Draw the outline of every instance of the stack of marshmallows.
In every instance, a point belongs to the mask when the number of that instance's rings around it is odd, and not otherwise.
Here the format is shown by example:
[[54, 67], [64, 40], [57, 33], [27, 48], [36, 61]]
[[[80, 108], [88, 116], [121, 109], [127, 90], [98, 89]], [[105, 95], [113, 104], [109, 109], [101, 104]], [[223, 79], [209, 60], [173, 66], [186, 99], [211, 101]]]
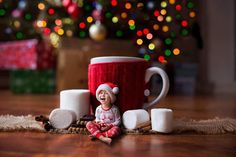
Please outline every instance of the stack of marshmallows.
[[129, 110], [125, 112], [124, 113], [122, 118], [123, 122], [123, 124], [126, 129], [133, 130], [140, 127], [140, 126], [148, 124], [151, 122], [151, 127], [152, 131], [154, 131], [162, 133], [168, 133], [172, 132], [173, 128], [173, 113], [171, 109], [161, 108], [153, 108], [155, 109], [151, 109], [151, 116], [149, 116], [149, 114], [146, 110], [142, 109], [134, 110]]
[[76, 90], [78, 89], [73, 89], [69, 90], [64, 90], [60, 92], [60, 107], [55, 109], [50, 113], [49, 118], [50, 124], [55, 128], [60, 129], [64, 129], [70, 127], [72, 123], [73, 123], [78, 120], [85, 115], [89, 113], [89, 108], [90, 100], [89, 102], [90, 97], [90, 93], [89, 90], [82, 89]]

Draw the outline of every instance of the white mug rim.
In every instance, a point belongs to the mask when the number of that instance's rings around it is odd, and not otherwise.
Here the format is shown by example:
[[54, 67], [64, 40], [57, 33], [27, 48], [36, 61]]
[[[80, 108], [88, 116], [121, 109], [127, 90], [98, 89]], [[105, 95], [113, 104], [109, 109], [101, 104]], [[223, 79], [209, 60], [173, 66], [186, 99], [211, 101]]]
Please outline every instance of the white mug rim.
[[151, 112], [173, 112], [173, 110], [168, 108], [155, 108], [151, 109]]
[[89, 93], [89, 90], [87, 89], [66, 89], [59, 92], [62, 94], [63, 93]]
[[97, 57], [91, 58], [90, 63], [91, 64], [104, 63], [119, 62], [129, 62], [142, 61], [146, 61], [142, 58], [127, 56], [103, 56], [101, 57]]

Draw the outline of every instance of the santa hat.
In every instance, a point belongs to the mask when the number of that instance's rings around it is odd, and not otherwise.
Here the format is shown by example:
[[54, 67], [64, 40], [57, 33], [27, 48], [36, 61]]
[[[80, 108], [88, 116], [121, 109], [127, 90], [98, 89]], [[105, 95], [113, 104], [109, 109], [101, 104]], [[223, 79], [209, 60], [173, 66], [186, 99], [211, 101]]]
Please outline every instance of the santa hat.
[[114, 103], [116, 99], [116, 96], [114, 95], [118, 94], [119, 90], [118, 86], [112, 83], [108, 82], [100, 85], [99, 85], [96, 91], [96, 98], [99, 99], [98, 95], [101, 90], [105, 90], [109, 95], [111, 99], [111, 103]]

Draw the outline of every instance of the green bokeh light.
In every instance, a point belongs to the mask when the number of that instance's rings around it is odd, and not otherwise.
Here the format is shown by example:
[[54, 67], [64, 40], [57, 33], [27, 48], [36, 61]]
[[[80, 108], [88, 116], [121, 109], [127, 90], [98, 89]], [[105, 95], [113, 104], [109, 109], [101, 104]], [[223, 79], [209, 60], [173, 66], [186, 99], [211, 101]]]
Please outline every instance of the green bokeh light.
[[145, 54], [144, 57], [145, 60], [149, 61], [151, 57], [149, 56], [151, 55]]
[[194, 4], [192, 2], [188, 2], [187, 7], [190, 9], [194, 8]]
[[167, 45], [171, 45], [172, 43], [172, 39], [170, 38], [166, 38], [165, 41], [166, 46]]
[[28, 13], [25, 15], [25, 19], [27, 20], [31, 20], [32, 18], [32, 14]]
[[116, 33], [117, 38], [118, 37], [122, 37], [123, 36], [123, 32], [120, 30], [119, 29]]
[[80, 37], [83, 38], [86, 36], [86, 32], [84, 31], [80, 31], [79, 34]]
[[164, 51], [165, 56], [167, 56], [167, 57], [171, 55], [171, 50], [167, 49]]
[[130, 28], [130, 30], [135, 30], [136, 26], [135, 28], [135, 25], [131, 25]]
[[4, 9], [0, 9], [0, 16], [4, 16], [6, 12]]
[[23, 37], [23, 33], [21, 32], [17, 32], [16, 35], [17, 40], [18, 39], [22, 39]]
[[189, 30], [187, 29], [181, 29], [180, 34], [183, 36], [187, 36], [189, 34]]
[[110, 19], [112, 16], [113, 15], [109, 12], [108, 12], [105, 14], [106, 18]]

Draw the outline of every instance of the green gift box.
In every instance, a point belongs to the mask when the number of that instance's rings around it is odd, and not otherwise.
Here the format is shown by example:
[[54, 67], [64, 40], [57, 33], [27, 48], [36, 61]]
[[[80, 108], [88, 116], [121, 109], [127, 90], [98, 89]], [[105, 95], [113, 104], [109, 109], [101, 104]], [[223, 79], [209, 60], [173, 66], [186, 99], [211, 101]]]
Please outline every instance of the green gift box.
[[10, 72], [10, 83], [11, 91], [14, 93], [43, 93], [53, 93], [55, 90], [55, 71], [51, 70], [14, 70]]

